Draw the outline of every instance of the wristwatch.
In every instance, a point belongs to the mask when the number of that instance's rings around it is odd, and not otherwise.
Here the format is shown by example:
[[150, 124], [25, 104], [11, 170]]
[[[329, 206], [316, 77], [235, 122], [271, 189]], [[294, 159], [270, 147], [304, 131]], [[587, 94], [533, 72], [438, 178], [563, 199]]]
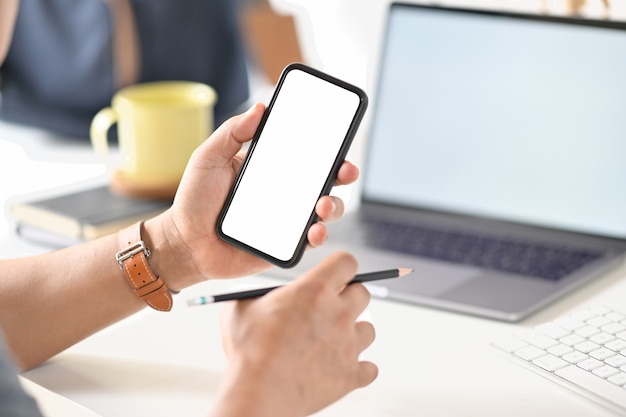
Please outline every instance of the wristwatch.
[[173, 304], [172, 296], [170, 290], [162, 279], [154, 274], [147, 261], [151, 254], [141, 237], [141, 231], [143, 224], [143, 220], [130, 227], [126, 228], [119, 232], [118, 237], [118, 242], [121, 249], [115, 256], [120, 267], [124, 272], [127, 279], [136, 295], [142, 299], [152, 308], [161, 311], [170, 311]]

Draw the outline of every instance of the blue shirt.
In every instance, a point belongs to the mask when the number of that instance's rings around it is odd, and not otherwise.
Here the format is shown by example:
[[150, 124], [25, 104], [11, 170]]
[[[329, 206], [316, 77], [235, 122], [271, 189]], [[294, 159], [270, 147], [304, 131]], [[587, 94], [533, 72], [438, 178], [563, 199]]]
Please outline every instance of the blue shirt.
[[[112, 96], [118, 88], [114, 79], [115, 66], [112, 42], [115, 28], [106, 2], [77, 0], [47, 0], [43, 1], [22, 1], [16, 19], [12, 42], [4, 63], [0, 63], [0, 91], [2, 98], [0, 105], [0, 118], [13, 122], [36, 126], [71, 137], [88, 139], [91, 120], [99, 110], [110, 105]], [[139, 42], [140, 64], [139, 83], [164, 80], [193, 81], [208, 84], [216, 90], [218, 97], [214, 113], [216, 126], [230, 116], [240, 111], [249, 94], [246, 52], [238, 22], [238, 0], [130, 0]]]
[[19, 383], [17, 376], [17, 372], [0, 331], [0, 416], [5, 417], [43, 417], [43, 416], [35, 400], [24, 391]]

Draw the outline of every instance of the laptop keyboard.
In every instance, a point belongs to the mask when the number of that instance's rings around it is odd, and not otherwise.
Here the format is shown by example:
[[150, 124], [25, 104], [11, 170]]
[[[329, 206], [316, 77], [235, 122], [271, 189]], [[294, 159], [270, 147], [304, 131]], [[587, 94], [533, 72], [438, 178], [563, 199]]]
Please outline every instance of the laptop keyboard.
[[508, 357], [519, 361], [533, 370], [572, 388], [582, 389], [586, 393], [626, 413], [626, 314], [607, 307], [597, 306], [574, 312], [538, 326], [523, 333], [496, 341], [493, 345], [506, 353]]
[[595, 250], [574, 249], [486, 235], [481, 236], [453, 230], [440, 230], [433, 228], [395, 223], [386, 221], [367, 221], [365, 229], [365, 238], [368, 245], [382, 249], [440, 260], [480, 267], [556, 281], [588, 263], [602, 257], [602, 252]]

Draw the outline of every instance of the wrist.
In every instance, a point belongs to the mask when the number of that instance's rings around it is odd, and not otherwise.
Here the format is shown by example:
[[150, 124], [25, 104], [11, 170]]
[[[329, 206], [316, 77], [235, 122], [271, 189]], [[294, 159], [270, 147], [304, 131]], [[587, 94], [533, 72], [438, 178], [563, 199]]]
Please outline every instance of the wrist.
[[118, 251], [115, 256], [120, 268], [136, 296], [140, 298], [151, 307], [160, 311], [170, 311], [173, 305], [171, 292], [167, 285], [162, 278], [153, 271], [148, 262], [151, 255], [151, 251], [143, 239], [142, 232], [143, 222], [138, 222], [131, 226], [120, 230], [117, 236]]
[[173, 292], [177, 292], [204, 279], [198, 272], [192, 258], [192, 252], [181, 237], [177, 234], [177, 230], [170, 218], [170, 210], [154, 218], [145, 221], [142, 230], [142, 237], [146, 245], [150, 250], [152, 254], [149, 261], [151, 267], [155, 274], [159, 275]]
[[211, 417], [238, 417], [244, 415], [248, 417], [295, 417], [307, 415], [304, 409], [303, 401], [288, 390], [294, 387], [293, 381], [288, 381], [288, 384], [280, 384], [263, 365], [256, 367], [243, 361], [231, 361], [223, 378]]

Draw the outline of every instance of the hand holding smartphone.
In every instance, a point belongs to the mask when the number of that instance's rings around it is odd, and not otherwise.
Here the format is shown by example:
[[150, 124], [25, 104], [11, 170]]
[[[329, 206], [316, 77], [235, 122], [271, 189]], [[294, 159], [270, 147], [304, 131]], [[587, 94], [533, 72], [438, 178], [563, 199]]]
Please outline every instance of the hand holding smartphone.
[[217, 228], [218, 236], [225, 241], [274, 264], [286, 268], [296, 265], [306, 249], [308, 228], [316, 221], [315, 206], [321, 196], [329, 194], [338, 170], [346, 155], [367, 107], [367, 96], [361, 89], [310, 67], [296, 63], [285, 67], [269, 105], [250, 146], [249, 150], [218, 219]]

